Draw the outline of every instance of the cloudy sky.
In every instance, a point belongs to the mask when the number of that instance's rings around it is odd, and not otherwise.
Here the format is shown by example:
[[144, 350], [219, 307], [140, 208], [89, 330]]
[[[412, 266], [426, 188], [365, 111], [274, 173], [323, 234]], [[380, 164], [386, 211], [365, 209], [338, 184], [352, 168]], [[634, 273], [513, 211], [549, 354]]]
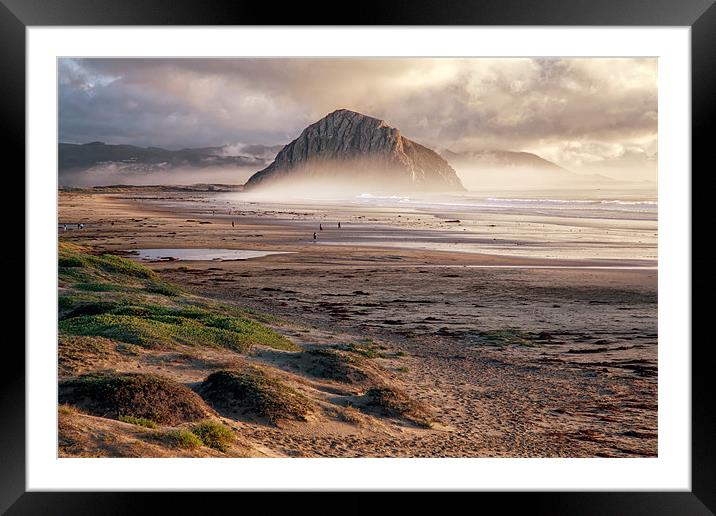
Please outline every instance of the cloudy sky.
[[59, 63], [59, 141], [83, 144], [92, 141], [172, 148], [214, 146], [240, 143], [285, 144], [295, 138], [304, 127], [337, 108], [346, 108], [387, 120], [407, 137], [433, 148], [460, 151], [494, 149], [534, 152], [575, 172], [598, 173], [629, 179], [656, 179], [657, 130], [657, 59], [61, 59]]

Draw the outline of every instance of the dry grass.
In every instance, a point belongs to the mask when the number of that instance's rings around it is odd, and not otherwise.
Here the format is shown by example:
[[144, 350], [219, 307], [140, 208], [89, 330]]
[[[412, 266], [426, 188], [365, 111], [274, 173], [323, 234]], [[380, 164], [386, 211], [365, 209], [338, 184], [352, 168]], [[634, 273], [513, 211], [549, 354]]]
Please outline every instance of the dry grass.
[[119, 416], [119, 421], [130, 424], [146, 428], [155, 429], [159, 427], [155, 422], [145, 418], [129, 416]]
[[58, 411], [58, 453], [60, 457], [210, 457], [247, 456], [253, 454], [251, 449], [234, 446], [228, 454], [205, 446], [191, 431], [183, 428], [160, 431], [123, 423], [119, 421], [84, 414], [69, 406], [61, 406]]
[[336, 411], [336, 415], [339, 420], [353, 425], [360, 426], [363, 424], [363, 417], [359, 410], [350, 405], [346, 407], [341, 408]]
[[432, 417], [430, 411], [424, 406], [418, 402], [410, 398], [407, 394], [400, 390], [389, 386], [373, 387], [367, 391], [363, 398], [363, 406], [369, 410], [373, 410], [382, 415], [401, 418], [411, 422], [420, 427], [427, 428], [432, 427]]
[[230, 417], [243, 413], [249, 413], [265, 419], [274, 424], [282, 420], [306, 421], [308, 416], [315, 410], [315, 405], [309, 398], [261, 369], [251, 366], [235, 370], [223, 370], [210, 374], [201, 385], [199, 391], [206, 400], [216, 409]]
[[320, 348], [308, 351], [302, 354], [308, 361], [307, 372], [314, 377], [337, 381], [342, 383], [351, 384], [359, 384], [368, 380], [370, 376], [366, 369], [366, 365], [361, 357], [338, 351], [334, 349], [326, 349]]
[[117, 343], [107, 338], [92, 336], [77, 336], [60, 334], [58, 342], [58, 361], [59, 371], [61, 375], [72, 374], [82, 370], [95, 368], [96, 365], [117, 355], [116, 348]]
[[205, 418], [211, 412], [200, 397], [187, 387], [160, 376], [148, 374], [104, 372], [83, 375], [60, 383], [60, 402], [76, 405], [95, 415], [112, 418], [129, 417], [147, 419], [156, 423], [172, 425], [188, 421], [195, 421]]

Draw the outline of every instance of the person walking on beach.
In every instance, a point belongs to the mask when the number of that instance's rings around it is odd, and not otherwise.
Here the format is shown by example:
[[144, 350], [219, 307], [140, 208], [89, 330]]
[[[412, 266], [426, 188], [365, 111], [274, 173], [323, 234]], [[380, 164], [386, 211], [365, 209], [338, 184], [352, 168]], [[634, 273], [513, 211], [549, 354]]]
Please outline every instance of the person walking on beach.
[[315, 231], [313, 234], [313, 238], [314, 244], [317, 239], [317, 234]]
[[323, 230], [322, 225], [323, 224], [319, 223], [319, 230], [321, 231]]
[[341, 229], [341, 223], [339, 220], [338, 225], [338, 229]]

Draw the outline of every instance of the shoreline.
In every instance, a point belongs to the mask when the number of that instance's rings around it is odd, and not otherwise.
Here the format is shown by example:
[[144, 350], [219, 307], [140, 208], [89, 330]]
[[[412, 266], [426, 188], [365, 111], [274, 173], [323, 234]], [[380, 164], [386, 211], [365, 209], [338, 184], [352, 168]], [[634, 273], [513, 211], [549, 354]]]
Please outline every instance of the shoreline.
[[[327, 260], [350, 251], [358, 254], [372, 252], [399, 254], [406, 260], [447, 264], [454, 262], [475, 265], [519, 265], [584, 267], [655, 268], [659, 265], [654, 251], [654, 258], [647, 259], [636, 257], [609, 257], [611, 244], [605, 243], [602, 257], [570, 256], [571, 251], [565, 251], [567, 256], [542, 256], [543, 252], [528, 240], [500, 241], [497, 248], [493, 249], [495, 237], [475, 235], [474, 227], [464, 227], [461, 233], [432, 218], [435, 214], [403, 212], [392, 207], [388, 209], [356, 206], [341, 207], [339, 212], [333, 205], [320, 206], [312, 211], [299, 211], [295, 205], [273, 204], [272, 210], [255, 203], [227, 207], [228, 201], [210, 191], [208, 199], [184, 199], [148, 198], [144, 196], [127, 198], [119, 194], [91, 194], [103, 204], [113, 204], [125, 210], [177, 220], [184, 218], [185, 222], [204, 225], [207, 231], [227, 230], [222, 248], [234, 248], [236, 240], [241, 242], [241, 249], [269, 251], [314, 253], [316, 247], [338, 248], [333, 251], [320, 250]], [[344, 222], [342, 231], [329, 226], [318, 232], [318, 240], [313, 241], [311, 235], [320, 223], [333, 224], [342, 217]], [[483, 223], [476, 231], [498, 231], [498, 224]], [[164, 243], [157, 239], [150, 247], [165, 248]], [[572, 245], [580, 246], [583, 238], [580, 234]], [[558, 247], [550, 253], [564, 253]], [[539, 228], [529, 230], [540, 232]]]

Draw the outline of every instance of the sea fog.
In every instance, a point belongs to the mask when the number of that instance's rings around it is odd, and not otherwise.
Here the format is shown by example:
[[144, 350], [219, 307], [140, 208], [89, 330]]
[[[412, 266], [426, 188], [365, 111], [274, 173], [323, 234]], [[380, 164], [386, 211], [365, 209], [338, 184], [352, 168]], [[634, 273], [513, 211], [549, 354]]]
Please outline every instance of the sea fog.
[[[228, 223], [234, 221], [238, 228], [256, 223], [290, 227], [311, 242], [313, 232], [318, 231], [315, 244], [357, 247], [383, 247], [554, 259], [603, 261], [611, 265], [656, 267], [658, 253], [658, 205], [655, 192], [615, 191], [592, 192], [591, 199], [583, 192], [550, 191], [522, 193], [466, 192], [459, 194], [380, 195], [367, 192], [341, 199], [309, 198], [271, 199], [253, 192], [183, 193], [164, 195], [161, 200], [151, 200], [151, 193], [143, 197], [145, 202], [161, 204], [165, 209], [198, 217], [210, 216]], [[337, 230], [337, 221], [342, 221], [342, 230]]]
[[155, 167], [145, 170], [129, 169], [117, 163], [108, 163], [83, 170], [64, 171], [58, 175], [58, 186], [62, 188], [69, 187], [84, 188], [98, 186], [123, 185], [128, 186], [149, 186], [153, 185], [182, 186], [197, 184], [242, 184], [257, 171], [255, 167], [232, 167], [176, 168], [169, 168], [165, 170]]
[[362, 206], [369, 208], [391, 208], [454, 212], [498, 212], [502, 211], [550, 214], [562, 217], [570, 216], [581, 217], [627, 218], [638, 220], [656, 220], [658, 213], [657, 192], [653, 189], [609, 189], [577, 190], [561, 189], [557, 190], [536, 189], [524, 190], [471, 191], [456, 193], [438, 193], [430, 194], [422, 192], [400, 195], [365, 192], [355, 195], [337, 196], [331, 193], [326, 195], [319, 192], [279, 196], [252, 191], [226, 194], [234, 202], [258, 202], [270, 204], [315, 204]]

